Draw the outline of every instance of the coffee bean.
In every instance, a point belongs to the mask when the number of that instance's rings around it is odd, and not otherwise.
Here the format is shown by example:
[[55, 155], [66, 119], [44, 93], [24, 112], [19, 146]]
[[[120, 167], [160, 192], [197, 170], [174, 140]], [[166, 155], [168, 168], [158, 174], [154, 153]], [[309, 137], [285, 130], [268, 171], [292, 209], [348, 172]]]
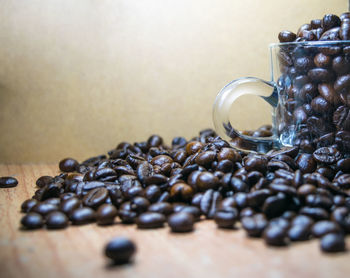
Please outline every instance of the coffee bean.
[[49, 229], [62, 229], [67, 227], [69, 222], [68, 223], [68, 218], [64, 213], [57, 211], [56, 211], [49, 213], [46, 217], [46, 227]]
[[95, 221], [96, 217], [95, 212], [94, 210], [88, 207], [81, 207], [83, 208], [78, 208], [71, 212], [70, 219], [74, 225], [81, 225], [90, 223]]
[[171, 229], [172, 232], [179, 233], [191, 232], [193, 230], [194, 220], [194, 216], [189, 213], [180, 211], [171, 215], [170, 216], [168, 220], [168, 224]]
[[200, 203], [200, 209], [203, 214], [208, 218], [210, 219], [213, 218], [216, 211], [217, 210], [222, 199], [222, 198], [219, 192], [212, 190], [214, 189], [210, 189], [206, 191], [203, 196]]
[[280, 215], [286, 210], [287, 206], [286, 198], [279, 196], [275, 195], [277, 196], [271, 196], [266, 199], [263, 205], [262, 209], [265, 215], [269, 218], [276, 217]]
[[339, 93], [340, 92], [345, 89], [349, 89], [350, 85], [350, 74], [346, 74], [348, 75], [343, 75], [337, 78], [335, 82], [334, 83], [334, 87], [335, 91]]
[[308, 216], [317, 221], [320, 220], [325, 220], [329, 218], [329, 214], [328, 213], [325, 209], [317, 207], [310, 207], [304, 206], [300, 211], [301, 214]]
[[296, 34], [292, 33], [294, 32], [287, 31], [283, 31], [279, 33], [278, 38], [281, 43], [287, 42], [291, 42], [295, 40], [296, 38]]
[[136, 223], [138, 228], [141, 229], [150, 229], [159, 228], [163, 227], [164, 223], [165, 223], [166, 219], [164, 215], [156, 212], [144, 212], [137, 218]]
[[323, 220], [324, 221], [320, 221], [313, 225], [312, 230], [312, 234], [316, 237], [321, 237], [327, 234], [332, 233], [339, 233], [340, 231], [340, 227], [335, 223], [331, 221]]
[[310, 225], [293, 225], [288, 231], [288, 236], [291, 241], [304, 241], [309, 239], [311, 235], [310, 229]]
[[190, 214], [194, 217], [194, 221], [198, 221], [200, 220], [201, 212], [199, 208], [195, 206], [185, 206], [183, 207], [176, 212], [185, 212]]
[[285, 229], [278, 225], [269, 225], [264, 231], [263, 233], [263, 237], [265, 241], [266, 244], [274, 246], [283, 246], [287, 244], [286, 240], [287, 236]]
[[32, 208], [38, 204], [39, 202], [35, 199], [28, 199], [22, 203], [21, 207], [21, 211], [26, 213], [32, 210]]
[[341, 155], [339, 151], [335, 148], [331, 147], [324, 147], [317, 149], [313, 154], [313, 158], [318, 162], [320, 162], [326, 164], [333, 164], [337, 162], [341, 157]]
[[153, 212], [159, 213], [164, 215], [167, 216], [173, 213], [173, 207], [170, 203], [164, 202], [158, 202], [153, 204], [148, 207], [148, 211]]
[[251, 155], [253, 156], [248, 156], [243, 160], [244, 162], [244, 168], [248, 171], [258, 171], [262, 173], [265, 173], [267, 169], [267, 165], [268, 161], [265, 157], [256, 155]]
[[79, 164], [75, 159], [71, 158], [65, 158], [59, 162], [59, 167], [61, 171], [66, 172], [72, 172], [76, 171]]
[[335, 105], [339, 104], [340, 102], [341, 101], [339, 96], [335, 91], [332, 84], [330, 83], [323, 83], [318, 85], [318, 90], [321, 96], [329, 103]]
[[49, 184], [54, 182], [54, 178], [50, 176], [41, 176], [41, 177], [37, 179], [36, 184], [39, 188], [41, 188]]
[[96, 214], [97, 224], [100, 225], [109, 225], [114, 223], [114, 220], [118, 213], [116, 208], [114, 205], [108, 204], [102, 204], [98, 209]]
[[62, 201], [59, 207], [60, 211], [64, 212], [65, 214], [70, 215], [72, 211], [73, 211], [81, 206], [81, 201], [77, 198], [74, 197], [63, 201]]
[[16, 179], [12, 177], [0, 177], [0, 188], [9, 188], [14, 187], [18, 185], [18, 183], [17, 179]]
[[208, 151], [198, 154], [198, 155], [195, 159], [195, 161], [197, 164], [207, 168], [208, 167], [210, 166], [212, 162], [216, 159], [216, 152], [212, 151]]
[[262, 234], [268, 223], [264, 215], [260, 214], [255, 214], [255, 215], [248, 217], [243, 217], [241, 220], [242, 227], [243, 227], [249, 236], [254, 237], [261, 237]]
[[138, 214], [142, 213], [147, 211], [149, 206], [150, 206], [150, 203], [146, 198], [138, 196], [134, 198], [130, 201], [130, 210], [134, 211]]
[[226, 208], [217, 210], [214, 215], [214, 219], [216, 223], [219, 228], [233, 228], [235, 224], [238, 219], [238, 210], [234, 208], [230, 208], [226, 207]]
[[205, 172], [199, 173], [196, 180], [196, 183], [195, 183], [200, 191], [205, 191], [209, 189], [216, 189], [216, 188], [219, 184], [219, 179], [211, 173], [206, 171]]
[[302, 173], [310, 173], [316, 170], [317, 164], [312, 155], [308, 154], [300, 154], [296, 161], [297, 164]]
[[108, 190], [105, 188], [97, 188], [90, 191], [89, 192], [83, 199], [83, 204], [88, 207], [95, 208], [96, 208], [105, 202], [108, 196]]
[[39, 203], [33, 207], [30, 211], [38, 213], [43, 216], [45, 216], [50, 213], [58, 210], [58, 207], [54, 205], [50, 204], [43, 203]]
[[332, 28], [340, 26], [341, 22], [340, 18], [337, 16], [333, 14], [327, 14], [323, 17], [322, 22], [322, 27], [326, 30], [328, 30]]
[[314, 63], [317, 67], [322, 68], [328, 68], [332, 65], [332, 61], [331, 57], [326, 55], [322, 53], [318, 53], [314, 58]]
[[192, 197], [194, 193], [194, 191], [192, 188], [192, 187], [185, 183], [176, 183], [176, 184], [172, 186], [170, 190], [170, 194], [171, 198], [175, 201], [186, 201], [184, 202], [191, 200]]
[[336, 233], [329, 233], [331, 234], [327, 234], [321, 238], [321, 250], [325, 252], [341, 252], [345, 251], [346, 248], [344, 236], [342, 234]]
[[331, 216], [332, 220], [338, 224], [345, 232], [349, 233], [350, 231], [350, 209], [346, 207], [340, 207], [338, 208], [337, 208], [333, 211]]
[[350, 131], [350, 110], [348, 107], [344, 106], [339, 106], [333, 115], [333, 122], [335, 126], [336, 126], [338, 130], [345, 130]]
[[332, 81], [334, 78], [334, 74], [330, 71], [326, 69], [322, 68], [314, 68], [308, 71], [308, 77], [313, 81], [319, 83], [323, 82], [326, 83]]
[[118, 237], [113, 239], [106, 245], [105, 250], [105, 254], [108, 258], [112, 259], [115, 264], [123, 264], [127, 263], [131, 260], [134, 255], [136, 251], [136, 247], [134, 243], [130, 240], [127, 238], [122, 237]]
[[22, 216], [21, 223], [24, 228], [32, 230], [33, 229], [37, 229], [42, 227], [44, 223], [43, 218], [40, 214], [34, 212], [30, 212], [23, 217]]

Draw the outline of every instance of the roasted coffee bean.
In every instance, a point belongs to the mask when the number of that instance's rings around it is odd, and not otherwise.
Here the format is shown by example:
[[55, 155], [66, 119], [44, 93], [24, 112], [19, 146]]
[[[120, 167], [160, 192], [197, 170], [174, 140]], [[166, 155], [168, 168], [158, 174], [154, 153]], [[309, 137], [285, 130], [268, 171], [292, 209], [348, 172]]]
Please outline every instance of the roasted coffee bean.
[[17, 179], [16, 179], [12, 177], [0, 177], [0, 188], [9, 188], [14, 187], [18, 185], [18, 183]]
[[332, 60], [330, 56], [325, 55], [322, 53], [318, 53], [314, 58], [314, 63], [317, 67], [322, 68], [329, 68], [332, 64]]
[[36, 205], [29, 211], [34, 212], [41, 214], [43, 216], [45, 216], [50, 213], [58, 210], [58, 207], [54, 205], [45, 203], [39, 203]]
[[185, 212], [191, 214], [194, 218], [195, 221], [199, 221], [200, 220], [201, 212], [199, 208], [195, 206], [185, 206], [183, 207], [176, 212]]
[[147, 141], [147, 145], [150, 147], [158, 147], [162, 145], [163, 143], [163, 138], [158, 135], [153, 135], [149, 137]]
[[325, 209], [317, 207], [310, 207], [304, 206], [300, 211], [301, 214], [308, 216], [317, 221], [320, 220], [326, 220], [329, 218], [329, 214], [328, 213]]
[[335, 180], [336, 183], [340, 188], [345, 189], [349, 189], [350, 187], [350, 174], [341, 174], [343, 175], [339, 175]]
[[153, 165], [156, 165], [161, 166], [166, 163], [172, 163], [173, 161], [173, 160], [170, 156], [166, 155], [157, 155], [159, 156], [155, 156], [151, 161], [152, 166]]
[[317, 149], [313, 154], [313, 158], [318, 162], [326, 164], [333, 164], [338, 161], [341, 157], [341, 155], [339, 151], [335, 148], [331, 147], [324, 147]]
[[65, 158], [59, 162], [59, 167], [61, 171], [66, 172], [72, 172], [76, 171], [79, 165], [79, 164], [75, 159], [71, 158]]
[[266, 219], [264, 215], [260, 214], [254, 214], [256, 215], [245, 217], [244, 216], [241, 220], [242, 227], [243, 227], [249, 236], [254, 237], [261, 237], [262, 234], [264, 230], [268, 224], [268, 222]]
[[162, 193], [161, 188], [160, 190], [159, 186], [153, 185], [149, 185], [151, 186], [146, 187], [144, 191], [144, 197], [150, 201], [152, 203], [157, 201], [161, 195]]
[[134, 255], [136, 251], [136, 247], [134, 243], [130, 240], [127, 238], [122, 237], [118, 237], [113, 239], [106, 245], [105, 250], [105, 254], [108, 258], [112, 259], [115, 264], [123, 264], [127, 263], [131, 260]]
[[74, 197], [63, 201], [62, 201], [59, 207], [60, 211], [64, 212], [65, 214], [70, 215], [72, 211], [73, 211], [81, 206], [81, 201], [77, 198]]
[[166, 221], [166, 219], [164, 215], [160, 213], [154, 212], [145, 212], [141, 214], [136, 220], [137, 227], [140, 229], [150, 229], [159, 228], [163, 227], [163, 226]]
[[168, 224], [172, 232], [179, 233], [190, 232], [193, 230], [194, 222], [194, 218], [192, 214], [185, 212], [180, 212], [182, 211], [170, 215], [170, 216], [168, 220]]
[[41, 188], [49, 184], [54, 182], [54, 178], [50, 176], [41, 176], [41, 177], [37, 179], [36, 184], [39, 188]]
[[194, 191], [192, 188], [192, 187], [185, 183], [176, 183], [176, 184], [172, 186], [170, 190], [170, 194], [171, 198], [175, 201], [186, 201], [184, 202], [191, 200], [192, 197], [194, 193]]
[[349, 89], [350, 85], [350, 74], [346, 74], [348, 75], [343, 75], [338, 77], [334, 83], [334, 87], [335, 91], [339, 93], [340, 92], [345, 89]]
[[320, 221], [313, 225], [312, 230], [312, 232], [313, 236], [317, 237], [321, 237], [327, 234], [332, 233], [339, 233], [340, 231], [340, 227], [335, 223], [331, 221], [325, 220], [321, 221]]
[[288, 231], [288, 238], [292, 241], [304, 241], [309, 239], [311, 235], [311, 230], [309, 225], [293, 225]]
[[56, 211], [49, 213], [46, 217], [46, 227], [49, 229], [62, 229], [67, 227], [69, 222], [68, 219], [68, 218], [64, 213], [57, 211]]
[[262, 189], [252, 192], [250, 192], [247, 196], [247, 198], [249, 206], [254, 207], [258, 207], [262, 206], [264, 202], [272, 193], [269, 189]]
[[212, 151], [208, 151], [198, 154], [198, 155], [195, 159], [195, 161], [197, 164], [207, 168], [208, 167], [210, 166], [212, 162], [216, 159], [216, 152]]
[[216, 189], [219, 184], [219, 180], [214, 174], [204, 171], [206, 172], [199, 173], [198, 175], [195, 183], [200, 191], [205, 191], [209, 189]]
[[97, 188], [90, 191], [89, 192], [83, 199], [83, 204], [88, 207], [95, 208], [96, 208], [105, 202], [108, 197], [108, 190], [105, 188]]
[[222, 198], [219, 192], [212, 190], [214, 189], [210, 189], [206, 191], [203, 196], [200, 203], [200, 209], [203, 214], [208, 218], [210, 219], [213, 218], [216, 211], [217, 210], [222, 199]]
[[73, 211], [72, 212], [70, 215], [70, 219], [74, 225], [81, 225], [90, 223], [95, 221], [96, 217], [95, 211], [92, 209], [88, 207], [81, 207], [83, 208], [78, 208]]
[[21, 207], [21, 211], [26, 213], [32, 210], [32, 208], [38, 204], [39, 202], [35, 199], [28, 199], [22, 203]]
[[138, 196], [134, 198], [130, 201], [130, 209], [138, 214], [142, 213], [147, 211], [149, 206], [150, 206], [150, 203], [146, 198]]
[[321, 250], [325, 252], [341, 252], [345, 251], [346, 248], [344, 236], [342, 234], [336, 233], [329, 233], [322, 237], [321, 242]]
[[333, 211], [331, 216], [332, 220], [338, 224], [346, 233], [350, 233], [350, 209], [346, 207], [341, 207], [337, 208]]
[[317, 164], [312, 155], [308, 154], [300, 154], [296, 161], [297, 165], [302, 173], [310, 173], [316, 170]]
[[329, 103], [335, 105], [339, 104], [341, 101], [338, 93], [336, 93], [331, 83], [324, 83], [318, 85], [318, 90], [321, 96]]
[[319, 96], [317, 97], [315, 97], [311, 102], [311, 106], [314, 111], [319, 114], [325, 113], [323, 112], [325, 111], [332, 111], [332, 109], [331, 104], [326, 101], [323, 97]]
[[30, 212], [21, 218], [21, 223], [25, 229], [37, 229], [42, 227], [44, 223], [43, 218], [40, 214], [34, 212]]
[[257, 155], [251, 155], [253, 156], [248, 156], [244, 158], [244, 168], [248, 171], [258, 171], [262, 173], [265, 173], [267, 169], [267, 165], [268, 161], [265, 157]]
[[227, 160], [229, 160], [233, 162], [240, 162], [242, 159], [240, 154], [235, 150], [231, 148], [222, 148], [218, 154], [217, 153], [217, 157], [218, 161]]
[[280, 216], [287, 208], [287, 201], [285, 197], [280, 196], [276, 195], [277, 196], [271, 196], [266, 199], [263, 205], [262, 209], [265, 215], [269, 218]]
[[167, 216], [173, 213], [173, 207], [170, 203], [164, 202], [158, 202], [153, 204], [148, 207], [148, 211], [153, 212], [159, 213], [164, 215]]
[[238, 210], [234, 208], [233, 208], [226, 207], [226, 208], [217, 210], [214, 215], [214, 219], [216, 223], [219, 228], [233, 228], [235, 224], [238, 219]]
[[345, 106], [339, 106], [333, 115], [333, 122], [335, 126], [336, 126], [338, 130], [345, 130], [350, 131], [350, 108]]
[[292, 33], [294, 32], [287, 31], [283, 31], [279, 33], [278, 38], [281, 43], [288, 42], [293, 42], [296, 38], [296, 34]]
[[283, 246], [287, 244], [286, 240], [287, 236], [286, 230], [282, 227], [278, 225], [270, 225], [264, 230], [263, 235], [263, 237], [265, 241], [266, 244], [274, 246]]
[[96, 214], [97, 224], [100, 225], [109, 225], [114, 223], [114, 220], [118, 213], [116, 208], [114, 205], [108, 204], [102, 204], [98, 209]]

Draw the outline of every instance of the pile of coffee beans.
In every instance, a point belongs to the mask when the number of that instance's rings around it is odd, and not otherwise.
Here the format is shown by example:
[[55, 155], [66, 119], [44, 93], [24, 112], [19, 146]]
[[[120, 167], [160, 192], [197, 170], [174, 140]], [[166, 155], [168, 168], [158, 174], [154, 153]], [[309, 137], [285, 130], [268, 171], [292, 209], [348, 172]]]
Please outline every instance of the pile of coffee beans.
[[[125, 224], [136, 224], [138, 229], [153, 229], [168, 226], [171, 232], [189, 233], [195, 229], [195, 222], [213, 218], [219, 228], [235, 230], [241, 226], [250, 237], [262, 237], [268, 245], [279, 246], [288, 245], [295, 241], [303, 241], [318, 237], [321, 241], [321, 250], [328, 252], [345, 251], [345, 235], [350, 232], [350, 154], [339, 151], [336, 146], [318, 148], [312, 153], [302, 153], [298, 147], [285, 148], [271, 151], [265, 155], [239, 152], [217, 136], [213, 130], [207, 129], [200, 132], [199, 136], [188, 141], [182, 137], [177, 137], [172, 140], [171, 146], [166, 146], [160, 136], [152, 135], [147, 141], [131, 144], [124, 141], [106, 155], [95, 156], [80, 163], [71, 158], [66, 158], [59, 163], [61, 174], [54, 176], [41, 176], [36, 183], [38, 188], [32, 198], [22, 203], [21, 210], [25, 215], [21, 221], [24, 229], [35, 229], [44, 227], [48, 229], [61, 229], [71, 225], [81, 225], [95, 222], [99, 225], [112, 225], [117, 222]], [[115, 256], [108, 251], [109, 258]], [[254, 136], [261, 136], [258, 131]], [[106, 249], [112, 250], [115, 245]]]
[[316, 19], [300, 27], [296, 34], [289, 31], [281, 31], [278, 37], [281, 43], [278, 47], [279, 66], [282, 74], [278, 81], [280, 92], [279, 105], [276, 112], [276, 123], [277, 133], [283, 135], [282, 141], [287, 144], [299, 146], [304, 152], [313, 153], [317, 148], [335, 145], [338, 150], [346, 153], [350, 152], [350, 13], [346, 12], [339, 17], [332, 14], [327, 14], [321, 19]]

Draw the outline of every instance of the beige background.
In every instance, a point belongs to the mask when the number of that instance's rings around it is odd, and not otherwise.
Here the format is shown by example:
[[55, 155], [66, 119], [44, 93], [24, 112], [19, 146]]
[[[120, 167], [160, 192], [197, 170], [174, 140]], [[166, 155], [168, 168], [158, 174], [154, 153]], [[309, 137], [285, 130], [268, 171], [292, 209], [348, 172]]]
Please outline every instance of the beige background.
[[[161, 134], [168, 144], [173, 136], [182, 135], [189, 139], [201, 129], [212, 126], [211, 114], [212, 104], [218, 91], [232, 79], [248, 75], [269, 79], [268, 43], [277, 42], [278, 32], [283, 29], [295, 30], [302, 24], [328, 13], [340, 14], [348, 9], [348, 0], [246, 0], [242, 1], [228, 0], [215, 1], [211, 0], [147, 0], [141, 1], [119, 0], [112, 1], [102, 0], [20, 0], [14, 1], [0, 0], [0, 162], [54, 162], [66, 156], [71, 156], [81, 160], [107, 151], [123, 140], [134, 142], [145, 140], [152, 133]], [[249, 106], [249, 111], [236, 110], [235, 117], [239, 127], [254, 128], [258, 124], [269, 121], [269, 113], [263, 104], [244, 100], [237, 109], [244, 105]], [[250, 112], [255, 115], [253, 120], [246, 119]]]

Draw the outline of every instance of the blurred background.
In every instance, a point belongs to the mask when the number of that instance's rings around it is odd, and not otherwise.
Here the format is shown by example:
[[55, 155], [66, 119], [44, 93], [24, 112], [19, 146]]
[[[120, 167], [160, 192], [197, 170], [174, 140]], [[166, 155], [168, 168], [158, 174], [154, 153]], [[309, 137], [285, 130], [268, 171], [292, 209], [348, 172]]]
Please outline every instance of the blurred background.
[[[243, 1], [231, 0], [179, 0], [175, 1], [165, 0], [132, 1], [124, 0], [33, 0], [19, 1], [0, 0], [0, 162], [55, 162], [68, 156], [81, 160], [106, 152], [122, 141], [134, 142], [146, 140], [152, 134], [160, 134], [169, 145], [173, 136], [183, 136], [190, 139], [202, 129], [212, 127], [212, 105], [219, 90], [228, 82], [241, 76], [254, 76], [270, 80], [268, 43], [276, 42], [279, 31], [287, 29], [296, 32], [299, 26], [328, 13], [340, 14], [348, 10], [348, 0], [247, 0]], [[234, 121], [240, 129], [251, 129], [271, 121], [269, 107], [262, 102], [253, 101], [248, 97], [240, 99], [233, 112]]]

